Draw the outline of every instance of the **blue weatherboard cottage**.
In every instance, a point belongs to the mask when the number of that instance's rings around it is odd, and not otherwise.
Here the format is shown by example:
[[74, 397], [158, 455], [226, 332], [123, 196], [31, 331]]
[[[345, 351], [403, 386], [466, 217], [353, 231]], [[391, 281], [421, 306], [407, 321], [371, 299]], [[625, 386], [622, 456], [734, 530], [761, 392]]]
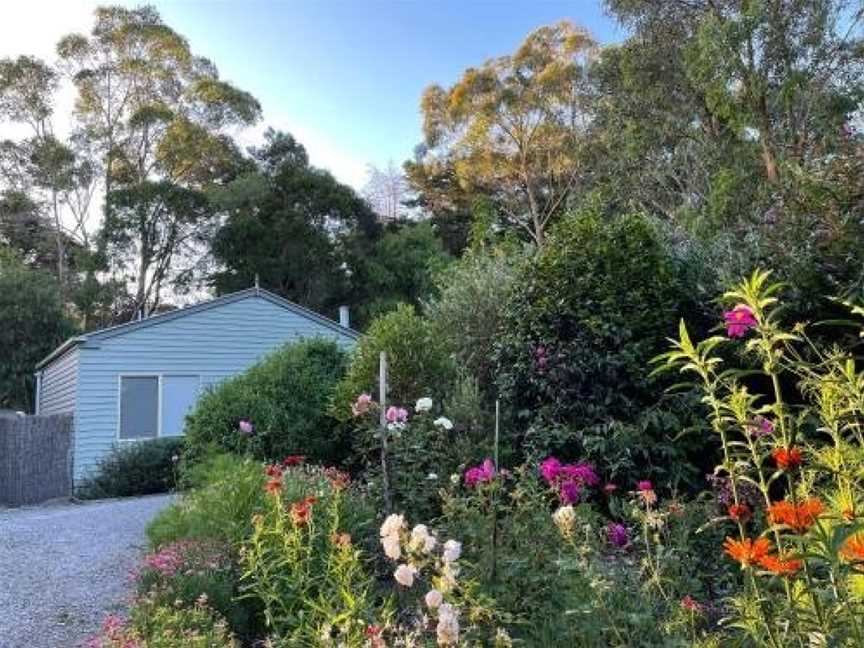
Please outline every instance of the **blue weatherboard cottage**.
[[245, 370], [265, 355], [288, 342], [303, 338], [321, 337], [335, 340], [342, 347], [351, 348], [360, 334], [348, 327], [347, 309], [340, 310], [340, 324], [257, 287], [192, 306], [71, 338], [37, 365], [36, 414], [70, 413], [74, 416], [73, 475], [76, 480], [86, 475], [115, 444], [183, 434], [184, 418], [205, 388]]

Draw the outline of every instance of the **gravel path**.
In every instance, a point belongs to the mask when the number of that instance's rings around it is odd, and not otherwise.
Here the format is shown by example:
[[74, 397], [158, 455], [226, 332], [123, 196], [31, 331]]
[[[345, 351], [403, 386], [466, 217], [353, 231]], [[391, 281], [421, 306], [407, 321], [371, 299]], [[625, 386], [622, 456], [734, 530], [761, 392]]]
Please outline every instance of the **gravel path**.
[[160, 495], [132, 499], [114, 500], [83, 504], [65, 504], [19, 509], [0, 509], [0, 648], [71, 648], [79, 645], [97, 630], [105, 613], [121, 610], [130, 592], [130, 574], [145, 543], [144, 529], [148, 521], [171, 500], [169, 495]]

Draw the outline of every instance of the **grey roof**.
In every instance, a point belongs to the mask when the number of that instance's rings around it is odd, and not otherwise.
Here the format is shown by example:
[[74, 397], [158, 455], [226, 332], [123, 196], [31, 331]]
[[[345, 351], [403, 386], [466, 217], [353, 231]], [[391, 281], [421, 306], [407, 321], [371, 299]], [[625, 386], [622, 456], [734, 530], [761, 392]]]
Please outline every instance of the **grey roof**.
[[354, 329], [343, 327], [337, 322], [261, 288], [254, 287], [186, 307], [154, 315], [148, 318], [105, 328], [68, 339], [37, 364], [36, 369], [41, 369], [73, 348], [88, 342], [109, 339], [143, 328], [160, 324], [223, 305], [251, 297], [257, 297], [265, 299], [292, 312], [331, 329], [335, 332], [357, 340], [361, 334]]

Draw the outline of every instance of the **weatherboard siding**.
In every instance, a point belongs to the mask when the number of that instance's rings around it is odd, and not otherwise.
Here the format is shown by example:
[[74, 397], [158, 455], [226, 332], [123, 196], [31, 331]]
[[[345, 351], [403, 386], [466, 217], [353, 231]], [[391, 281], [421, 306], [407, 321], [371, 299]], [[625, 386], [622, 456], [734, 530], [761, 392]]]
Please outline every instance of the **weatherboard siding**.
[[78, 350], [73, 348], [44, 369], [41, 375], [41, 384], [39, 396], [39, 414], [47, 415], [51, 414], [74, 413], [76, 404], [76, 392], [78, 365]]
[[149, 375], [169, 374], [199, 376], [201, 389], [242, 372], [264, 356], [286, 343], [302, 338], [320, 337], [335, 340], [341, 347], [350, 348], [354, 343], [353, 339], [311, 319], [293, 312], [262, 297], [251, 296], [164, 322], [139, 328], [108, 338], [96, 339], [80, 347], [80, 365], [76, 422], [75, 475], [78, 480], [90, 471], [118, 440], [118, 411], [119, 377], [126, 374]]

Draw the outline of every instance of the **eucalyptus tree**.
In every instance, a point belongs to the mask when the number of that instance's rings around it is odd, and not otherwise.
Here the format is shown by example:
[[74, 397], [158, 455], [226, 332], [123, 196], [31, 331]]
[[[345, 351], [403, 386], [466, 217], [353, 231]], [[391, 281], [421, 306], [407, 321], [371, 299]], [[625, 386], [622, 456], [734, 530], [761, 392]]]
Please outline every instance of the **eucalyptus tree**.
[[[578, 189], [583, 171], [579, 154], [590, 120], [590, 90], [587, 67], [596, 51], [596, 44], [587, 31], [567, 21], [533, 31], [514, 54], [491, 59], [478, 68], [469, 68], [453, 86], [447, 89], [434, 85], [426, 90], [421, 101], [426, 152], [419, 164], [441, 169], [451, 168], [459, 185], [476, 194], [487, 194], [507, 224], [519, 229], [539, 246], [543, 246], [550, 223], [566, 209], [568, 201]], [[422, 172], [416, 167], [412, 176]]]
[[[72, 34], [61, 39], [57, 48], [61, 67], [77, 88], [75, 118], [104, 161], [104, 181], [107, 199], [101, 241], [110, 259], [134, 281], [135, 310], [147, 314], [157, 306], [167, 283], [176, 283], [193, 260], [185, 260], [186, 268], [177, 267], [185, 255], [200, 256], [207, 252], [203, 247], [196, 253], [187, 244], [201, 237], [202, 231], [211, 225], [212, 215], [203, 208], [203, 194], [215, 183], [225, 182], [234, 174], [241, 156], [229, 134], [232, 128], [253, 124], [260, 116], [260, 105], [251, 95], [220, 79], [214, 63], [193, 54], [185, 38], [165, 24], [154, 7], [129, 8], [114, 6], [97, 8], [94, 26], [88, 35]], [[190, 212], [179, 211], [194, 205]]]
[[74, 280], [69, 274], [69, 265], [75, 262], [76, 252], [86, 248], [88, 244], [87, 222], [89, 215], [89, 202], [94, 186], [93, 161], [87, 154], [87, 148], [74, 136], [64, 141], [55, 132], [54, 117], [54, 103], [60, 77], [56, 70], [37, 58], [21, 56], [0, 60], [0, 120], [23, 128], [25, 135], [16, 140], [8, 139], [0, 142], [0, 190], [4, 196], [0, 210], [0, 226], [6, 233], [39, 227], [43, 244], [51, 241], [54, 251], [42, 250], [37, 256], [43, 259], [50, 257], [61, 289], [67, 295]]

